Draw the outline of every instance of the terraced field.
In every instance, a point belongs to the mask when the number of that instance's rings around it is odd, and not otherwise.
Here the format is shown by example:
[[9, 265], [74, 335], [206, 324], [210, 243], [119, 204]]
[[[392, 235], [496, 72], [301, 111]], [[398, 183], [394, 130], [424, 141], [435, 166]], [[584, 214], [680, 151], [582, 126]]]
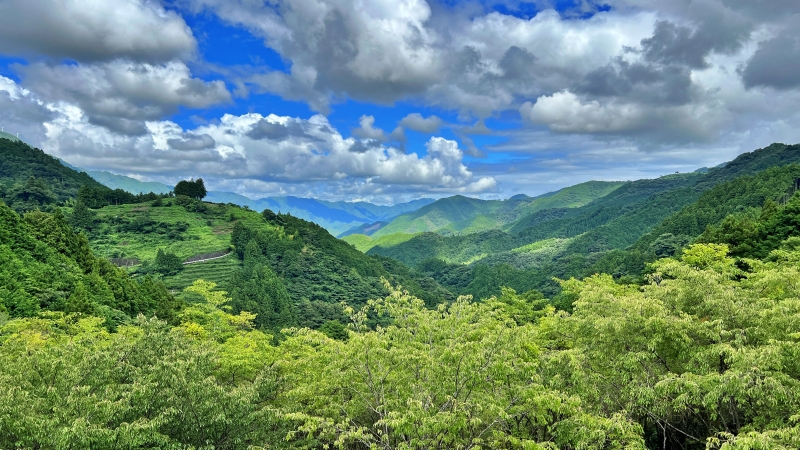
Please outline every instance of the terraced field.
[[173, 291], [180, 291], [192, 284], [195, 280], [200, 279], [217, 283], [218, 287], [223, 290], [228, 290], [228, 282], [231, 276], [234, 272], [242, 267], [241, 261], [237, 259], [233, 254], [227, 257], [201, 263], [186, 265], [183, 271], [174, 276], [166, 277], [162, 279], [167, 288]]
[[152, 261], [159, 249], [176, 254], [182, 260], [204, 253], [224, 251], [229, 248], [231, 233], [236, 222], [240, 221], [247, 225], [263, 224], [263, 220], [259, 214], [223, 204], [205, 204], [207, 210], [203, 212], [189, 212], [184, 207], [175, 205], [155, 207], [146, 203], [132, 205], [108, 206], [96, 211], [95, 228], [89, 234], [91, 245], [96, 253], [109, 258], [137, 258], [142, 261]]

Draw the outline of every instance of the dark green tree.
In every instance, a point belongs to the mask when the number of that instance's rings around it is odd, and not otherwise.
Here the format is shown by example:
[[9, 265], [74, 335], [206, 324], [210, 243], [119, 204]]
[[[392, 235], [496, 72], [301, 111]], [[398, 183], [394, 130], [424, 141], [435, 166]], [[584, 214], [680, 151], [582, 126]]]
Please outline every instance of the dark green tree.
[[200, 200], [206, 196], [207, 192], [203, 180], [200, 178], [195, 181], [193, 180], [183, 180], [177, 183], [173, 191], [176, 196], [185, 196], [193, 199]]
[[76, 202], [69, 220], [70, 225], [77, 230], [83, 230], [90, 231], [93, 227], [96, 213], [89, 209], [85, 203], [79, 199]]
[[159, 249], [154, 262], [155, 271], [164, 275], [174, 275], [182, 271], [184, 267], [182, 261], [173, 253], [169, 252], [165, 252], [161, 249]]
[[65, 312], [72, 313], [80, 313], [90, 315], [95, 312], [96, 308], [90, 298], [89, 292], [82, 282], [78, 282], [74, 290], [66, 302], [65, 307]]
[[257, 314], [254, 323], [261, 328], [279, 331], [280, 329], [297, 325], [297, 316], [288, 292], [281, 278], [272, 270], [266, 257], [264, 257], [260, 247], [255, 239], [251, 239], [245, 247], [244, 256], [244, 267], [233, 278], [231, 282], [232, 306], [235, 312], [246, 311]]
[[25, 182], [14, 185], [6, 195], [13, 209], [19, 212], [29, 211], [44, 205], [48, 205], [57, 202], [57, 197], [43, 180], [30, 176]]
[[202, 178], [198, 178], [195, 182], [195, 188], [194, 192], [195, 194], [194, 198], [200, 200], [206, 197], [207, 195], [207, 191], [204, 185]]
[[342, 341], [347, 341], [349, 337], [347, 330], [345, 325], [338, 320], [330, 320], [323, 324], [318, 330], [331, 338]]

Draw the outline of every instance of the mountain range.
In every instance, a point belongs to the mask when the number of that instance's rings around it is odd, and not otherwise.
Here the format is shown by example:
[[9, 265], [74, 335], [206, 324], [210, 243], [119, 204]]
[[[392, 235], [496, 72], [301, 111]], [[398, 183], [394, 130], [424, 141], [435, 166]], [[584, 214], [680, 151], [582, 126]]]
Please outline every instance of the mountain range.
[[[470, 294], [479, 299], [498, 294], [504, 285], [522, 292], [535, 289], [554, 299], [562, 292], [555, 278], [584, 277], [596, 272], [611, 273], [622, 282], [637, 283], [643, 279], [649, 262], [677, 253], [708, 230], [739, 214], [757, 214], [766, 202], [790, 197], [792, 186], [800, 186], [800, 145], [775, 144], [741, 155], [726, 164], [689, 173], [677, 173], [658, 178], [619, 182], [590, 181], [535, 197], [520, 194], [505, 200], [482, 200], [458, 195], [437, 200], [424, 199], [390, 207], [362, 203], [334, 202], [293, 197], [277, 197], [254, 200], [233, 193], [213, 192], [205, 199], [216, 204], [240, 204], [247, 209], [283, 213], [282, 223], [296, 219], [314, 222], [367, 255], [397, 261], [428, 276], [455, 295]], [[15, 178], [2, 181], [0, 194], [11, 199], [37, 192], [37, 186], [16, 187], [28, 176], [28, 184], [40, 177], [65, 199], [74, 195], [80, 182], [100, 184], [85, 174], [69, 170], [54, 159], [21, 143], [2, 140], [18, 150], [6, 153], [6, 165], [17, 167]], [[130, 178], [107, 173], [92, 174], [114, 187], [143, 191], [145, 185]], [[102, 239], [94, 243], [104, 256], [128, 256], [122, 240], [105, 243]], [[161, 228], [170, 233], [184, 225], [171, 222]], [[27, 148], [27, 162], [20, 164], [18, 157], [23, 148]], [[188, 243], [187, 251], [200, 249], [197, 244]], [[315, 230], [313, 241], [326, 233]], [[208, 233], [226, 233], [226, 227]], [[142, 223], [143, 230], [156, 226]], [[216, 251], [220, 249], [203, 247], [203, 251]], [[154, 248], [143, 241], [142, 248]], [[139, 240], [135, 234], [125, 239]]]

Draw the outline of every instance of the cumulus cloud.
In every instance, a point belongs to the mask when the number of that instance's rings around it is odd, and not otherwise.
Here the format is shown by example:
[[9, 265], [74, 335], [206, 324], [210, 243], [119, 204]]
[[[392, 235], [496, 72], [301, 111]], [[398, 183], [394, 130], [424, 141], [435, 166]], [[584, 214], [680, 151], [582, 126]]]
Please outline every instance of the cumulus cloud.
[[439, 117], [432, 115], [425, 119], [420, 113], [411, 113], [400, 120], [399, 125], [408, 129], [422, 133], [427, 133], [429, 134], [438, 132], [443, 123], [443, 122]]
[[14, 134], [19, 133], [22, 139], [37, 142], [44, 138], [45, 128], [44, 123], [53, 118], [53, 114], [43, 103], [39, 101], [27, 90], [20, 87], [11, 79], [0, 76], [0, 123], [7, 132]]
[[616, 107], [612, 105], [602, 105], [596, 100], [583, 103], [575, 94], [568, 91], [555, 93], [551, 96], [542, 96], [535, 103], [527, 102], [520, 108], [520, 112], [525, 119], [535, 123], [545, 124], [555, 131], [564, 132], [590, 133], [603, 132], [616, 132], [626, 130], [636, 126], [641, 116], [641, 112], [636, 107], [629, 105], [621, 105]]
[[561, 133], [571, 133], [645, 137], [651, 141], [667, 144], [684, 144], [688, 142], [709, 142], [716, 138], [721, 128], [731, 120], [729, 113], [702, 103], [662, 107], [656, 108], [612, 100], [602, 103], [597, 100], [583, 100], [570, 91], [562, 91], [549, 96], [541, 96], [535, 103], [527, 102], [520, 108], [520, 113], [526, 121], [548, 126], [550, 130]]
[[364, 115], [359, 119], [360, 127], [353, 130], [353, 135], [362, 139], [370, 139], [380, 141], [385, 141], [389, 139], [386, 134], [382, 129], [374, 127], [375, 120], [374, 116]]
[[528, 20], [497, 13], [473, 16], [455, 11], [443, 11], [437, 16], [425, 0], [377, 1], [364, 4], [343, 0], [291, 0], [273, 5], [245, 1], [185, 0], [184, 4], [193, 12], [210, 10], [228, 23], [248, 29], [292, 63], [290, 72], [271, 71], [256, 73], [241, 80], [258, 90], [278, 93], [286, 98], [304, 100], [317, 110], [328, 113], [331, 102], [342, 97], [389, 104], [410, 97], [424, 98], [430, 103], [485, 117], [495, 111], [518, 107], [517, 96], [538, 95], [563, 85], [564, 81], [606, 63], [626, 45], [634, 45], [650, 31], [655, 17], [650, 12], [623, 16], [602, 13], [586, 21], [565, 21], [554, 11], [545, 11]]
[[231, 96], [223, 81], [206, 81], [192, 77], [189, 69], [184, 63], [175, 61], [163, 64], [138, 63], [121, 60], [115, 60], [111, 62], [79, 65], [52, 65], [44, 63], [36, 63], [25, 66], [15, 66], [26, 86], [48, 101], [62, 101], [79, 106], [91, 123], [102, 126], [119, 133], [130, 135], [142, 135], [146, 133], [145, 121], [158, 120], [177, 111], [179, 107], [202, 108], [231, 101]]
[[775, 37], [759, 43], [757, 50], [749, 60], [741, 72], [744, 83], [748, 88], [759, 87], [767, 87], [784, 90], [800, 88], [800, 34], [796, 30], [786, 31]]
[[210, 136], [206, 134], [196, 135], [190, 133], [186, 133], [179, 138], [173, 138], [167, 139], [167, 142], [170, 147], [177, 150], [197, 150], [210, 149], [216, 147], [216, 141]]
[[0, 53], [19, 55], [44, 55], [55, 58], [67, 58], [80, 61], [100, 61], [121, 58], [149, 62], [164, 62], [179, 57], [190, 56], [195, 50], [196, 42], [190, 29], [178, 14], [164, 9], [158, 2], [143, 0], [5, 0], [0, 3]]
[[[794, 65], [798, 45], [790, 24], [800, 9], [790, 0], [765, 0], [757, 4], [742, 0], [712, 0], [643, 2], [639, 0], [611, 0], [609, 11], [600, 11], [593, 2], [580, 2], [580, 8], [562, 13], [546, 9], [527, 19], [484, 9], [476, 3], [453, 8], [421, 0], [407, 0], [400, 3], [378, 1], [358, 6], [347, 0], [289, 0], [272, 5], [244, 1], [184, 0], [193, 12], [212, 11], [229, 24], [247, 28], [293, 64], [288, 72], [272, 71], [254, 74], [242, 81], [262, 90], [305, 101], [318, 111], [329, 112], [331, 102], [348, 98], [384, 103], [413, 98], [443, 109], [459, 111], [461, 118], [484, 119], [509, 110], [528, 111], [539, 98], [558, 100], [561, 108], [571, 104], [577, 108], [571, 115], [576, 118], [609, 112], [611, 117], [581, 126], [568, 123], [566, 112], [557, 120], [550, 114], [552, 129], [566, 132], [628, 135], [631, 140], [646, 137], [642, 144], [682, 142], [712, 137], [731, 112], [724, 95], [714, 94], [742, 82], [749, 88], [797, 89], [800, 76]], [[356, 136], [384, 141], [391, 138], [373, 125], [353, 130]], [[405, 118], [400, 127], [435, 132], [434, 123], [422, 123], [423, 117]], [[715, 121], [705, 128], [690, 121], [712, 117]], [[742, 64], [740, 79], [724, 74]], [[726, 67], [712, 64], [711, 59], [728, 58]], [[573, 20], [571, 13], [581, 15], [592, 11], [589, 19]], [[561, 92], [573, 93], [580, 101], [559, 97]], [[717, 72], [715, 85], [705, 73]], [[465, 141], [469, 151], [475, 153], [473, 145]], [[782, 60], [784, 70], [774, 70]], [[785, 30], [777, 35], [768, 30]]]
[[308, 119], [252, 113], [241, 115], [226, 114], [218, 120], [188, 130], [171, 121], [144, 120], [145, 133], [140, 135], [119, 134], [92, 122], [81, 106], [66, 101], [46, 102], [39, 100], [12, 80], [0, 76], [0, 103], [19, 116], [28, 111], [34, 115], [28, 119], [43, 123], [43, 130], [30, 142], [71, 163], [89, 169], [101, 168], [121, 173], [134, 173], [143, 178], [171, 182], [185, 177], [203, 175], [211, 187], [236, 185], [239, 193], [255, 196], [283, 192], [304, 193], [322, 198], [339, 199], [346, 194], [386, 199], [422, 193], [488, 192], [498, 188], [492, 177], [475, 177], [463, 161], [463, 153], [455, 141], [434, 137], [428, 142], [425, 154], [407, 153], [376, 140], [343, 137], [324, 116], [314, 116]]

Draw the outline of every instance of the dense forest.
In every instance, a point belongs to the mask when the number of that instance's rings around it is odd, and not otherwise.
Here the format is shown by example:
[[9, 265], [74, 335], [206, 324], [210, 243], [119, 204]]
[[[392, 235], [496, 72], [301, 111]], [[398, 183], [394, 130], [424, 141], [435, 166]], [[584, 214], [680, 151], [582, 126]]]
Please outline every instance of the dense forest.
[[165, 195], [114, 197], [113, 190], [81, 181], [78, 172], [51, 167], [77, 185], [43, 175], [51, 161], [20, 146], [18, 172], [3, 172], [13, 188], [30, 179], [53, 195], [22, 202], [13, 195], [0, 202], [0, 433], [0, 448], [39, 449], [105, 448], [236, 449], [279, 448], [415, 449], [420, 448], [624, 449], [795, 449], [800, 447], [800, 168], [800, 147], [775, 144], [712, 170], [616, 184], [589, 184], [561, 194], [568, 207], [520, 196], [511, 203], [503, 227], [472, 233], [422, 233], [398, 244], [392, 251], [361, 252], [316, 224], [288, 215]]

